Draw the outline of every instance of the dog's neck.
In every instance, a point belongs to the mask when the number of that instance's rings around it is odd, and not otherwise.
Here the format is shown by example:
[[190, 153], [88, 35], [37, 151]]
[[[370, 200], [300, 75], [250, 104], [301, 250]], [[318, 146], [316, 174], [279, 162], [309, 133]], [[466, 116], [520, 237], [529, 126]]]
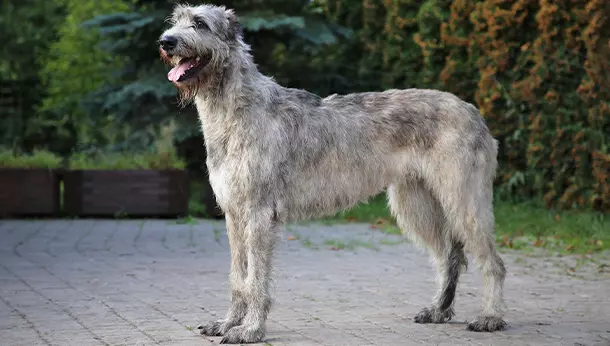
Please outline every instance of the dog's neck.
[[229, 138], [233, 136], [240, 137], [243, 132], [252, 131], [254, 126], [260, 126], [264, 112], [253, 112], [251, 107], [265, 108], [270, 101], [272, 92], [277, 85], [273, 80], [259, 72], [247, 48], [234, 51], [229, 62], [225, 66], [223, 72], [218, 74], [218, 77], [210, 87], [200, 90], [195, 97], [195, 103], [208, 150], [220, 154]]
[[269, 97], [269, 89], [273, 88], [275, 84], [272, 79], [260, 73], [246, 44], [242, 42], [242, 44], [233, 51], [230, 59], [218, 75], [206, 88], [199, 90], [195, 97], [195, 101], [200, 117], [214, 117], [216, 121], [226, 117], [240, 116], [237, 111], [254, 104], [264, 105]]

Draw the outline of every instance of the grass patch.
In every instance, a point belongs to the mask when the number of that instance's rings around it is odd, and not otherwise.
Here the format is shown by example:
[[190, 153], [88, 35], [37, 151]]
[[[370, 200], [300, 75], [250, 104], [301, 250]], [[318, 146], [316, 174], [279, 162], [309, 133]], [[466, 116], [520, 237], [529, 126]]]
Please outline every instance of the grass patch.
[[[547, 209], [535, 202], [516, 203], [497, 201], [494, 206], [495, 211], [497, 244], [502, 247], [525, 250], [532, 250], [536, 248], [543, 248], [564, 253], [592, 253], [610, 249], [610, 217], [602, 213], [590, 211], [559, 211]], [[362, 203], [333, 217], [325, 218], [325, 222], [361, 222], [370, 223], [373, 227], [390, 234], [400, 234], [386, 203], [385, 195], [381, 194], [373, 198], [367, 203]], [[337, 244], [344, 247], [348, 244]]]
[[197, 219], [190, 215], [187, 216], [176, 220], [173, 222], [176, 224], [185, 225], [183, 224], [193, 225], [197, 224]]
[[368, 248], [368, 249], [379, 250], [375, 245], [371, 243], [358, 240], [349, 240], [345, 241], [337, 239], [329, 239], [324, 242], [324, 245], [329, 246], [333, 250], [348, 250], [352, 251], [359, 247]]
[[313, 248], [314, 246], [314, 245], [309, 237], [307, 237], [301, 241], [301, 244], [305, 247], [309, 248]]
[[390, 239], [382, 239], [378, 242], [383, 245], [397, 245], [405, 243], [405, 240], [403, 239], [396, 239], [398, 240]]
[[220, 243], [220, 239], [223, 232], [223, 230], [215, 228], [213, 231], [214, 233], [214, 240], [218, 243]]
[[496, 231], [498, 242], [501, 246], [513, 248], [541, 247], [565, 252], [582, 253], [591, 253], [601, 251], [610, 248], [610, 218], [602, 213], [587, 211], [555, 211], [546, 209], [532, 202], [528, 203], [516, 204], [504, 202], [495, 203]]
[[370, 199], [367, 203], [361, 203], [350, 209], [343, 211], [332, 217], [326, 220], [337, 220], [352, 221], [372, 223], [378, 222], [380, 219], [385, 220], [391, 220], [392, 218], [390, 211], [387, 207], [387, 200], [384, 194], [380, 194]]

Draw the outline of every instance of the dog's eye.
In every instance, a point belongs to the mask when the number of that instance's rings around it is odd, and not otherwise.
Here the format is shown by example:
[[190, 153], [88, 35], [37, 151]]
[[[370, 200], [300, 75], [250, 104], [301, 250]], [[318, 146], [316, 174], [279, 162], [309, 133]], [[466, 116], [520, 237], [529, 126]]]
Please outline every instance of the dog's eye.
[[197, 18], [195, 20], [195, 25], [197, 29], [207, 29], [209, 28], [207, 24], [203, 19]]

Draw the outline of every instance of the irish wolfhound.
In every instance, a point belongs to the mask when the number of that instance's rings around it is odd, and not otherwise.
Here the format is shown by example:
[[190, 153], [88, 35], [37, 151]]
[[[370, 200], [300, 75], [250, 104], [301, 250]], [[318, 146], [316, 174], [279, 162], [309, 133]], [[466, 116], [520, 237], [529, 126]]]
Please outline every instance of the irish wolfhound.
[[258, 71], [243, 36], [235, 13], [222, 7], [207, 5], [195, 6], [177, 5], [170, 18], [171, 26], [159, 39], [161, 57], [173, 67], [167, 76], [179, 89], [183, 100], [193, 101], [198, 111], [208, 155], [207, 160], [210, 181], [219, 205], [225, 213], [231, 252], [230, 283], [231, 306], [225, 318], [200, 327], [202, 335], [223, 336], [222, 343], [258, 342], [264, 337], [267, 316], [271, 306], [270, 283], [273, 253], [281, 225], [287, 222], [331, 214], [349, 207], [387, 189], [390, 207], [402, 230], [417, 243], [428, 248], [438, 267], [439, 292], [433, 304], [415, 315], [415, 323], [444, 323], [454, 316], [453, 304], [459, 276], [467, 266], [465, 251], [471, 251], [486, 278], [482, 314], [467, 325], [472, 331], [495, 331], [506, 327], [502, 317], [505, 268], [494, 246], [494, 217], [492, 207], [492, 183], [496, 168], [497, 145], [476, 108], [449, 93], [432, 90], [413, 89], [338, 95], [322, 98], [303, 90], [282, 87]]

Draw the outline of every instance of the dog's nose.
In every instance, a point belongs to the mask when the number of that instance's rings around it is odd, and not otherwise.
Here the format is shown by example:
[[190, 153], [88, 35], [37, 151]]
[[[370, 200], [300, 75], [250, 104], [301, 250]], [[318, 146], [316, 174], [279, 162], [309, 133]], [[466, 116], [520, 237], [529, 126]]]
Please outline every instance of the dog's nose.
[[160, 38], [159, 43], [163, 49], [163, 50], [167, 51], [172, 49], [176, 47], [178, 42], [178, 39], [174, 36], [164, 36]]

